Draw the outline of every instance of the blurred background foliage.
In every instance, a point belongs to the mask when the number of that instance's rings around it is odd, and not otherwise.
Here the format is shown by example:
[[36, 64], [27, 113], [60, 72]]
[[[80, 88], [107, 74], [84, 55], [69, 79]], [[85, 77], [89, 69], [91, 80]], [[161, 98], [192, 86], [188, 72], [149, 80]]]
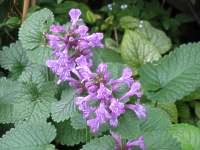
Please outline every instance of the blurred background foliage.
[[[92, 31], [103, 31], [106, 38], [112, 38], [119, 43], [123, 34], [123, 30], [120, 23], [120, 19], [125, 16], [130, 16], [135, 17], [142, 20], [147, 20], [155, 27], [164, 30], [174, 43], [172, 44], [179, 44], [184, 42], [195, 41], [199, 41], [199, 29], [200, 23], [199, 10], [200, 2], [196, 0], [178, 0], [174, 1], [170, 0], [106, 0], [97, 1], [93, 0], [79, 0], [75, 1], [63, 0], [34, 0], [29, 2], [28, 10], [25, 15], [24, 19], [34, 12], [45, 7], [49, 8], [54, 12], [57, 22], [64, 23], [68, 19], [66, 13], [70, 8], [77, 7], [81, 9], [83, 13], [83, 18], [90, 27]], [[5, 45], [11, 42], [16, 40], [17, 36], [17, 31], [22, 21], [23, 15], [23, 0], [0, 0], [0, 38], [0, 46]], [[112, 40], [113, 44], [115, 44]]]

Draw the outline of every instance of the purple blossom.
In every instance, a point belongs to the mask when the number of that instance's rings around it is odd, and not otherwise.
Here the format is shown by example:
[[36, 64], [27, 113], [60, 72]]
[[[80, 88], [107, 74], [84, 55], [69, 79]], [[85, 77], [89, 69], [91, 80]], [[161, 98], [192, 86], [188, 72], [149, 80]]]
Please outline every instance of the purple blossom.
[[139, 118], [145, 118], [146, 116], [146, 110], [144, 106], [138, 102], [134, 103], [136, 104], [126, 104], [126, 108], [127, 108], [135, 112], [136, 116]]
[[132, 150], [132, 148], [136, 146], [137, 147], [138, 147], [142, 150], [146, 150], [146, 147], [144, 143], [144, 138], [145, 137], [141, 136], [136, 140], [130, 140], [127, 142], [125, 148], [126, 146], [127, 150]]
[[[130, 109], [135, 113], [138, 118], [141, 118], [146, 117], [146, 110], [144, 106], [140, 104], [139, 98], [140, 98], [142, 93], [140, 90], [141, 87], [139, 82], [134, 81], [132, 77], [132, 73], [130, 69], [129, 68], [125, 68], [120, 78], [115, 80], [109, 80], [110, 72], [108, 72], [108, 68], [106, 64], [99, 64], [99, 65], [96, 70], [96, 73], [93, 73], [87, 65], [85, 65], [85, 61], [84, 60], [77, 69], [81, 77], [82, 82], [87, 90], [88, 94], [90, 97], [87, 101], [87, 108], [93, 107], [93, 111], [90, 111], [90, 115], [89, 113], [87, 120], [87, 123], [93, 133], [94, 132], [98, 131], [102, 124], [107, 123], [108, 123], [115, 128], [118, 124], [118, 118], [124, 113], [126, 109]], [[119, 99], [115, 98], [115, 93], [117, 93], [117, 91], [113, 90], [117, 86], [121, 86], [119, 85], [124, 83], [124, 81], [130, 82], [127, 85], [128, 91]], [[135, 104], [126, 104], [123, 100], [133, 96], [134, 96], [139, 99], [138, 100]], [[84, 110], [80, 109], [82, 107], [80, 103], [76, 103], [79, 108], [79, 110], [83, 112], [84, 115]], [[95, 108], [90, 104], [95, 102], [96, 103]], [[128, 87], [129, 84], [133, 84], [129, 86]]]
[[[116, 127], [118, 124], [118, 119], [121, 115], [125, 113], [126, 109], [130, 109], [135, 113], [138, 118], [142, 118], [146, 117], [146, 110], [144, 106], [140, 104], [140, 97], [142, 96], [141, 87], [140, 83], [133, 79], [133, 74], [130, 68], [124, 68], [122, 75], [117, 79], [110, 79], [111, 74], [108, 70], [107, 64], [99, 64], [95, 73], [91, 69], [93, 65], [92, 58], [93, 54], [91, 49], [97, 47], [103, 48], [102, 40], [103, 38], [103, 33], [98, 33], [88, 34], [88, 27], [84, 25], [79, 25], [78, 22], [81, 12], [79, 9], [72, 9], [68, 12], [71, 19], [70, 27], [59, 25], [53, 25], [49, 28], [51, 33], [46, 33], [45, 35], [48, 41], [49, 46], [53, 49], [52, 55], [54, 59], [47, 60], [46, 65], [59, 77], [58, 84], [64, 81], [67, 81], [69, 85], [75, 88], [79, 94], [86, 94], [86, 96], [79, 96], [75, 98], [75, 103], [78, 108], [82, 113], [87, 122], [87, 124], [90, 128], [92, 132], [97, 132], [103, 123], [107, 123], [111, 126]], [[120, 88], [122, 85], [126, 85], [126, 92], [119, 97], [115, 96], [120, 92]], [[133, 95], [139, 100], [134, 104], [126, 103]], [[134, 146], [135, 142], [129, 142], [128, 146], [132, 144]]]
[[105, 86], [103, 83], [100, 83], [99, 89], [97, 91], [97, 99], [106, 99], [104, 100], [109, 99], [110, 99], [111, 96], [112, 98], [112, 91], [110, 90], [106, 87]]
[[[102, 41], [103, 37], [103, 33], [94, 33], [90, 35], [88, 32], [88, 27], [84, 25], [79, 25], [78, 22], [81, 12], [79, 9], [72, 9], [69, 11], [69, 15], [71, 19], [71, 26], [67, 28], [66, 26], [58, 25], [53, 25], [49, 28], [51, 33], [47, 33], [45, 34], [48, 41], [49, 46], [53, 49], [52, 56], [53, 54], [54, 59], [50, 60], [47, 61], [47, 65], [59, 78], [58, 84], [59, 83], [63, 81], [68, 81], [68, 78], [72, 78], [71, 73], [76, 73], [75, 69], [79, 67], [78, 66], [84, 62], [84, 65], [89, 67], [90, 68], [91, 68], [93, 64], [91, 58], [93, 54], [92, 53], [91, 48], [99, 47], [103, 47]], [[81, 91], [81, 88], [77, 90]], [[75, 83], [71, 83], [69, 84], [73, 84]]]
[[137, 97], [141, 97], [142, 96], [142, 92], [140, 91], [141, 87], [141, 84], [138, 82], [133, 82], [133, 83], [130, 88], [130, 90], [121, 97], [120, 100], [124, 100], [132, 96], [136, 95]]
[[81, 11], [78, 9], [72, 9], [69, 11], [69, 15], [71, 19], [72, 25], [76, 25], [77, 22], [81, 14]]
[[146, 150], [146, 147], [144, 143], [144, 138], [145, 137], [141, 136], [137, 139], [135, 140], [131, 140], [127, 141], [128, 142], [123, 145], [121, 141], [122, 141], [121, 136], [116, 133], [115, 133], [111, 131], [112, 132], [110, 132], [114, 140], [116, 145], [115, 146], [114, 150], [131, 150], [135, 147], [138, 147], [142, 150]]

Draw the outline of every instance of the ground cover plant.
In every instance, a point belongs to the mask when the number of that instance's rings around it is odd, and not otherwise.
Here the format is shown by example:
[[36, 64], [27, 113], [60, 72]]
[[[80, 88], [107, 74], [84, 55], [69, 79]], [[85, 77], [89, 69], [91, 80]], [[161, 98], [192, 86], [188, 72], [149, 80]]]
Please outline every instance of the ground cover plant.
[[[197, 39], [186, 43], [181, 28], [185, 25], [198, 26], [198, 12], [194, 9], [200, 4], [194, 0], [182, 4], [192, 9], [192, 14], [183, 11], [172, 2], [150, 0], [152, 1], [135, 0], [113, 1], [109, 2], [105, 1], [99, 2], [98, 6], [94, 5], [95, 1], [67, 1], [63, 0], [53, 1], [32, 1], [29, 5], [29, 1], [9, 1], [12, 7], [7, 17], [3, 16], [7, 13], [2, 11], [3, 18], [0, 24], [1, 33], [0, 74], [0, 150], [58, 150], [71, 149], [94, 150], [199, 150], [200, 146], [200, 105], [199, 101], [200, 97], [199, 91], [200, 85], [200, 44]], [[6, 10], [6, 1], [1, 1], [0, 6]]]

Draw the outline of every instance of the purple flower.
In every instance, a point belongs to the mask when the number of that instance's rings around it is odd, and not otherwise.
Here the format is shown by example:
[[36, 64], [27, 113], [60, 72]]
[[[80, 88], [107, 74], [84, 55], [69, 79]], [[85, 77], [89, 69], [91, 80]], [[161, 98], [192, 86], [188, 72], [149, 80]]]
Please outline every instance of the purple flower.
[[146, 147], [144, 143], [144, 138], [145, 137], [141, 136], [137, 139], [136, 140], [132, 140], [126, 141], [128, 142], [123, 145], [122, 144], [121, 140], [122, 142], [122, 140], [120, 135], [111, 131], [110, 132], [114, 140], [116, 145], [115, 146], [114, 150], [123, 150], [121, 149], [126, 150], [132, 150], [132, 148], [137, 147], [138, 147], [142, 150], [146, 150]]
[[117, 99], [113, 98], [111, 99], [111, 103], [109, 107], [110, 111], [118, 117], [119, 116], [125, 112], [125, 107], [124, 103], [118, 101]]
[[64, 26], [56, 25], [51, 25], [50, 30], [51, 32], [58, 33], [65, 33], [66, 30]]
[[111, 131], [110, 130], [111, 136], [112, 136], [114, 140], [116, 145], [115, 146], [114, 150], [121, 150], [122, 146], [121, 137], [120, 135]]
[[138, 96], [136, 97], [141, 97], [143, 93], [140, 91], [141, 87], [141, 84], [138, 82], [134, 82], [131, 86], [130, 90], [120, 98], [120, 101], [122, 101], [134, 95]]
[[90, 128], [93, 133], [95, 133], [99, 130], [100, 124], [98, 119], [91, 119], [87, 121], [87, 124]]
[[137, 147], [138, 147], [142, 150], [146, 150], [146, 147], [144, 143], [144, 138], [145, 137], [141, 136], [136, 140], [129, 140], [126, 144], [126, 146], [125, 146], [127, 150], [132, 150], [132, 148], [136, 146]]
[[134, 103], [136, 104], [126, 104], [126, 108], [127, 108], [135, 112], [136, 116], [139, 118], [145, 118], [146, 116], [146, 111], [145, 107], [138, 102]]
[[[118, 79], [117, 79], [110, 81], [109, 79], [110, 73], [108, 72], [108, 68], [107, 64], [99, 64], [99, 65], [96, 70], [96, 73], [92, 73], [92, 72], [88, 66], [86, 61], [84, 58], [80, 58], [79, 62], [76, 64], [80, 64], [79, 65], [76, 69], [79, 75], [76, 76], [82, 76], [78, 79], [81, 79], [84, 86], [87, 90], [88, 94], [90, 97], [87, 104], [87, 108], [92, 108], [93, 106], [91, 106], [89, 102], [97, 102], [96, 106], [95, 104], [96, 109], [93, 109], [88, 116], [87, 120], [89, 121], [89, 125], [91, 129], [91, 131], [98, 131], [101, 125], [105, 123], [109, 123], [111, 126], [116, 127], [118, 124], [118, 118], [124, 113], [126, 109], [130, 109], [134, 111], [138, 118], [142, 118], [146, 116], [146, 111], [145, 107], [140, 104], [139, 100], [134, 104], [125, 104], [123, 100], [128, 98], [132, 96], [136, 96], [138, 99], [138, 95], [141, 93], [140, 88], [140, 83], [138, 82], [134, 82], [131, 70], [128, 68], [124, 68], [122, 76]], [[118, 86], [123, 83], [126, 81], [132, 86], [126, 86], [129, 88], [127, 92], [119, 99], [115, 98], [115, 95], [113, 95], [117, 92], [113, 90], [116, 85], [118, 84]], [[80, 111], [82, 111], [84, 115], [85, 114], [85, 110], [84, 110], [78, 105]], [[93, 127], [92, 125], [94, 124], [98, 124], [98, 127]], [[116, 81], [115, 83], [111, 81]], [[89, 117], [92, 116], [94, 117]]]
[[112, 93], [111, 89], [110, 91], [107, 87], [105, 87], [103, 83], [100, 83], [100, 86], [98, 90], [97, 91], [97, 99], [109, 99], [111, 97]]
[[72, 25], [75, 25], [77, 22], [81, 14], [81, 11], [78, 9], [72, 9], [69, 11], [69, 15], [71, 19]]
[[89, 106], [89, 104], [88, 104], [91, 98], [91, 96], [89, 95], [85, 97], [77, 97], [75, 101], [75, 103], [78, 107], [80, 111], [82, 111], [85, 118], [88, 118], [91, 112], [91, 108]]
[[[102, 44], [103, 34], [101, 33], [94, 33], [90, 35], [89, 35], [88, 31], [88, 27], [84, 25], [79, 25], [77, 22], [82, 12], [78, 9], [72, 9], [69, 11], [69, 15], [71, 19], [71, 27], [68, 28], [64, 26], [58, 25], [52, 25], [50, 28], [51, 33], [46, 33], [45, 35], [48, 41], [49, 46], [53, 49], [53, 53], [51, 54], [55, 57], [54, 58], [53, 60], [49, 60], [47, 61], [47, 65], [59, 78], [58, 84], [59, 83], [63, 81], [67, 81], [67, 78], [72, 77], [70, 74], [75, 73], [78, 77], [78, 78], [82, 77], [83, 78], [87, 75], [83, 73], [81, 74], [83, 75], [84, 74], [84, 76], [79, 76], [80, 72], [84, 70], [86, 71], [85, 73], [92, 67], [93, 63], [91, 58], [93, 54], [92, 53], [91, 48], [97, 47], [101, 47], [104, 45]], [[80, 70], [78, 75], [77, 73], [76, 69]], [[81, 91], [81, 88], [76, 90]], [[68, 67], [69, 65], [74, 67]]]

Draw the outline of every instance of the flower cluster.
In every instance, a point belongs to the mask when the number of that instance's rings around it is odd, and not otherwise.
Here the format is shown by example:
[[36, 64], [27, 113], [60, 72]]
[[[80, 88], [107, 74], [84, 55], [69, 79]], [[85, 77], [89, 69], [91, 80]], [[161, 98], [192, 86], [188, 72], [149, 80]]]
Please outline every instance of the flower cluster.
[[[67, 81], [69, 85], [75, 88], [80, 95], [75, 99], [75, 103], [78, 108], [82, 113], [87, 122], [87, 124], [90, 128], [92, 132], [97, 132], [102, 124], [108, 123], [111, 126], [116, 127], [118, 124], [118, 118], [128, 109], [132, 110], [138, 118], [142, 118], [146, 117], [146, 110], [144, 106], [140, 103], [140, 99], [142, 95], [140, 83], [134, 80], [132, 72], [130, 68], [124, 68], [121, 76], [117, 79], [111, 79], [112, 74], [108, 70], [107, 64], [99, 64], [95, 72], [92, 71], [92, 53], [91, 49], [95, 47], [104, 47], [101, 41], [103, 38], [103, 33], [94, 33], [89, 35], [88, 31], [88, 27], [84, 25], [79, 25], [78, 21], [81, 14], [80, 9], [71, 9], [69, 13], [70, 19], [71, 17], [71, 22], [69, 26], [53, 25], [50, 28], [51, 34], [46, 34], [49, 45], [53, 50], [52, 54], [55, 59], [47, 61], [47, 66], [57, 75], [59, 79], [57, 83], [59, 84], [60, 82]], [[132, 147], [137, 145], [138, 141], [131, 141], [127, 143], [127, 147]], [[137, 100], [134, 104], [127, 103], [132, 96], [136, 96]], [[118, 94], [122, 92], [122, 87], [125, 87], [122, 94]], [[81, 96], [82, 93], [86, 96]], [[142, 139], [137, 139], [140, 141]], [[128, 150], [131, 148], [126, 148]]]
[[[144, 118], [146, 115], [146, 111], [143, 105], [140, 104], [140, 97], [142, 96], [142, 92], [140, 90], [141, 86], [139, 82], [133, 80], [132, 76], [132, 72], [130, 68], [126, 68], [124, 69], [121, 77], [117, 79], [108, 79], [112, 75], [108, 71], [107, 64], [100, 64], [97, 69], [95, 73], [91, 72], [89, 68], [83, 63], [77, 69], [78, 74], [83, 77], [82, 83], [87, 91], [87, 96], [84, 97], [82, 96], [76, 98], [76, 104], [81, 112], [82, 111], [84, 116], [87, 120], [87, 125], [91, 128], [92, 132], [98, 132], [100, 125], [108, 122], [111, 126], [116, 127], [118, 124], [118, 117], [125, 112], [126, 109], [130, 109], [135, 112], [136, 116], [139, 118]], [[114, 96], [120, 92], [120, 87], [124, 85], [125, 84], [127, 91], [121, 97], [117, 98]], [[138, 100], [135, 104], [128, 104], [124, 103], [132, 96], [136, 96]]]
[[144, 142], [144, 137], [142, 136], [141, 135], [138, 139], [134, 140], [130, 140], [125, 144], [123, 146], [122, 141], [120, 135], [117, 134], [113, 132], [111, 132], [111, 134], [116, 144], [116, 145], [114, 150], [122, 150], [120, 149], [127, 150], [132, 150], [132, 148], [137, 147], [138, 147], [142, 150], [146, 150], [146, 148]]
[[76, 62], [80, 57], [84, 57], [86, 59], [88, 67], [92, 67], [92, 53], [91, 48], [98, 47], [103, 47], [103, 45], [101, 41], [103, 38], [103, 34], [101, 33], [94, 33], [90, 35], [89, 35], [88, 31], [88, 27], [84, 25], [79, 25], [78, 22], [81, 12], [79, 9], [71, 9], [69, 13], [69, 15], [71, 19], [71, 24], [67, 26], [67, 25], [63, 26], [59, 25], [52, 25], [50, 28], [51, 34], [46, 34], [46, 37], [48, 41], [49, 46], [54, 50], [53, 52], [54, 60], [49, 60], [47, 61], [47, 65], [59, 78], [58, 84], [59, 82], [66, 81], [71, 82], [72, 76], [73, 71], [77, 65]]

